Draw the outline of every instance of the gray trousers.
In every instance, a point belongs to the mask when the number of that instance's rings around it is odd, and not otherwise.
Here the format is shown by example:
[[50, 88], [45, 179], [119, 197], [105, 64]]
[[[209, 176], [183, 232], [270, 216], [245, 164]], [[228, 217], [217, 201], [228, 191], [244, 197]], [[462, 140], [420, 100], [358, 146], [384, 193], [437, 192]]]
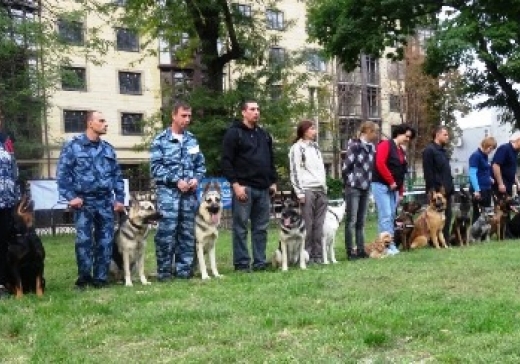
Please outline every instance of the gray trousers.
[[305, 247], [308, 252], [311, 259], [322, 259], [322, 246], [323, 226], [327, 210], [328, 200], [326, 195], [324, 192], [318, 191], [305, 190], [305, 202], [301, 207], [302, 213], [306, 228], [306, 234]]

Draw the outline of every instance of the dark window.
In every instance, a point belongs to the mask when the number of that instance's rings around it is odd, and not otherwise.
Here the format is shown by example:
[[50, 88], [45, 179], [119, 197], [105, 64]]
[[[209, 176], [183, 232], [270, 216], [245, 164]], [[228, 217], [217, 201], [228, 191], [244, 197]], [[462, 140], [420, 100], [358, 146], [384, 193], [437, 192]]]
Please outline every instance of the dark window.
[[113, 4], [117, 5], [118, 6], [125, 6], [127, 2], [127, 0], [113, 0]]
[[285, 58], [285, 52], [284, 48], [276, 47], [271, 47], [269, 53], [269, 62], [271, 65], [278, 66], [283, 65]]
[[380, 98], [379, 88], [367, 87], [367, 105], [368, 117], [371, 118], [376, 118], [380, 116], [380, 110], [379, 106]]
[[139, 113], [121, 113], [121, 125], [122, 135], [143, 135], [143, 114]]
[[402, 97], [398, 95], [391, 94], [390, 96], [389, 94], [389, 110], [392, 112], [400, 112], [402, 111], [401, 106]]
[[62, 89], [70, 91], [82, 91], [86, 90], [86, 69], [83, 67], [62, 67], [61, 72], [61, 81]]
[[366, 80], [368, 84], [378, 85], [379, 83], [379, 74], [378, 59], [368, 56], [364, 56], [365, 65], [366, 69], [366, 74], [367, 80]]
[[279, 30], [284, 30], [284, 13], [280, 11], [271, 9], [267, 9], [266, 14], [267, 27], [268, 29]]
[[119, 72], [119, 85], [121, 94], [142, 94], [141, 73], [129, 72]]
[[234, 3], [232, 5], [233, 10], [237, 13], [241, 15], [242, 17], [251, 18], [252, 14], [250, 5]]
[[316, 52], [312, 52], [308, 54], [307, 65], [307, 69], [308, 71], [319, 72], [325, 72], [326, 70], [326, 63], [324, 59], [321, 55]]
[[86, 117], [87, 111], [83, 110], [63, 110], [64, 129], [65, 133], [76, 133], [84, 131], [86, 128]]
[[116, 50], [120, 51], [139, 52], [139, 40], [138, 36], [136, 32], [126, 28], [116, 28]]
[[58, 31], [59, 37], [62, 42], [67, 44], [80, 46], [84, 44], [84, 40], [83, 23], [76, 21], [68, 21], [63, 19], [58, 21]]

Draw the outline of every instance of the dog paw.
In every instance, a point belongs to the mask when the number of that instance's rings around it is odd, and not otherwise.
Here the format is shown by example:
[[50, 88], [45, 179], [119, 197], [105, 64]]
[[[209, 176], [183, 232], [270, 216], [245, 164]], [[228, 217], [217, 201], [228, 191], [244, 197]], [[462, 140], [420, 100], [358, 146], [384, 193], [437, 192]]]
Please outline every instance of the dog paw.
[[145, 281], [141, 281], [142, 285], [151, 285], [151, 282], [150, 282], [146, 280]]
[[215, 277], [218, 278], [222, 278], [225, 276], [221, 274], [216, 274]]
[[133, 286], [132, 282], [126, 282], [125, 285], [127, 287], [132, 287]]
[[323, 261], [324, 266], [325, 265], [328, 265], [329, 263], [329, 261]]
[[337, 264], [339, 262], [336, 260], [332, 260], [333, 265], [334, 264]]
[[203, 280], [208, 280], [211, 278], [207, 275], [203, 276], [200, 278]]

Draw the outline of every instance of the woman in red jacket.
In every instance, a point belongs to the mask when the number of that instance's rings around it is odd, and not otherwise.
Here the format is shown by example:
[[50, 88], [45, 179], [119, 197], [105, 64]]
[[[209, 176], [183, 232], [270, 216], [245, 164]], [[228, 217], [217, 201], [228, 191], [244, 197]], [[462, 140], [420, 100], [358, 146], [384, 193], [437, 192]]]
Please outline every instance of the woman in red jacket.
[[[371, 188], [377, 208], [378, 220], [378, 233], [387, 232], [394, 236], [394, 223], [396, 215], [396, 209], [400, 199], [403, 195], [404, 191], [404, 182], [407, 171], [407, 163], [405, 150], [402, 148], [411, 140], [415, 137], [415, 130], [410, 126], [406, 124], [399, 124], [392, 129], [392, 139], [382, 141], [377, 145]], [[388, 249], [388, 253], [392, 255], [400, 253], [392, 241]]]

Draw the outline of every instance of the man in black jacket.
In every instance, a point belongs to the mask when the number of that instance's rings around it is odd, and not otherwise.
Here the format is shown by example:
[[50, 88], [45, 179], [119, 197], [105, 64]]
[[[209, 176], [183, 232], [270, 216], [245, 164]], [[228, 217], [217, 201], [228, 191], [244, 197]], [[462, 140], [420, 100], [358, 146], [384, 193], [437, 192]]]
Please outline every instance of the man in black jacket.
[[243, 120], [235, 122], [227, 131], [223, 140], [223, 151], [221, 163], [222, 172], [233, 188], [232, 212], [233, 224], [232, 234], [233, 248], [233, 262], [236, 271], [250, 271], [251, 261], [247, 245], [248, 221], [251, 220], [251, 236], [253, 261], [252, 266], [253, 270], [265, 270], [266, 262], [267, 228], [269, 223], [270, 209], [270, 195], [276, 192], [277, 173], [274, 164], [274, 159], [271, 136], [263, 129], [257, 125], [260, 113], [258, 105], [255, 101], [247, 101], [242, 104], [242, 112]]
[[445, 214], [446, 218], [443, 234], [447, 242], [450, 236], [450, 230], [452, 214], [451, 202], [451, 198], [454, 192], [454, 186], [448, 154], [445, 148], [449, 140], [449, 134], [446, 126], [440, 126], [436, 128], [432, 134], [433, 141], [424, 149], [422, 156], [423, 171], [426, 187], [426, 193], [432, 190], [438, 190], [443, 186], [446, 193], [447, 203]]

